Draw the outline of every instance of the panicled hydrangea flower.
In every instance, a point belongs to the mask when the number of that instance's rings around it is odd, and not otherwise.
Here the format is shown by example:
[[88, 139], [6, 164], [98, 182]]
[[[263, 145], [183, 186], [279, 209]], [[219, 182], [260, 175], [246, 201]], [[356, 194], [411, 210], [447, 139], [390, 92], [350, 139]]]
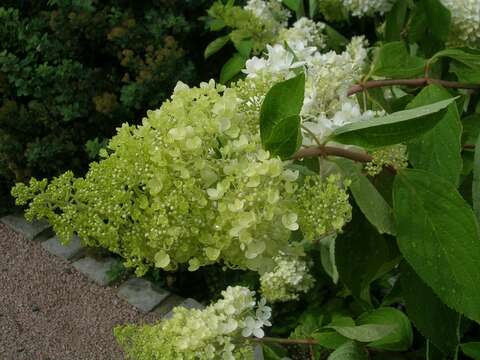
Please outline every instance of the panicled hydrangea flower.
[[321, 141], [325, 139], [336, 129], [350, 123], [372, 119], [373, 117], [382, 115], [384, 113], [368, 110], [362, 113], [357, 103], [351, 100], [346, 100], [341, 106], [341, 110], [337, 111], [333, 116], [329, 118], [322, 114], [316, 117], [306, 118], [310, 119], [303, 122], [304, 127], [310, 131], [305, 134], [303, 144], [308, 146], [315, 145], [315, 140], [311, 138], [310, 133], [315, 134], [317, 139]]
[[272, 80], [276, 79], [281, 80], [286, 79], [295, 75], [293, 71], [296, 68], [303, 66], [305, 62], [296, 61], [294, 53], [286, 49], [281, 45], [277, 44], [273, 46], [267, 45], [266, 59], [262, 58], [254, 57], [246, 61], [246, 67], [243, 71], [247, 76], [247, 78], [252, 78], [270, 76]]
[[179, 82], [170, 101], [166, 101], [159, 110], [150, 111], [140, 127], [123, 126], [109, 144], [107, 156], [98, 163], [93, 163], [85, 178], [75, 178], [68, 173], [55, 180], [47, 187], [17, 185], [14, 192], [19, 204], [31, 203], [27, 216], [48, 219], [62, 238], [66, 240], [75, 232], [89, 245], [104, 247], [123, 256], [127, 260], [126, 265], [138, 268], [136, 273], [141, 274], [151, 265], [172, 270], [180, 263], [188, 263], [189, 269], [193, 271], [204, 265], [222, 261], [228, 265], [255, 270], [268, 265], [278, 250], [287, 247], [291, 229], [282, 223], [283, 215], [290, 214], [296, 188], [296, 178], [280, 159], [263, 150], [260, 141], [257, 111], [242, 111], [242, 100], [235, 89], [217, 85], [212, 81], [193, 89]]
[[373, 15], [377, 13], [383, 14], [389, 11], [393, 5], [394, 0], [341, 0], [345, 8], [353, 14], [351, 15], [358, 17], [369, 16]]
[[290, 16], [290, 12], [283, 6], [281, 0], [248, 0], [246, 6], [243, 8], [250, 11], [257, 17], [268, 23], [276, 23], [283, 27], [287, 27], [287, 21]]
[[[372, 111], [361, 112], [357, 102], [347, 97], [347, 92], [351, 85], [360, 80], [366, 67], [367, 53], [364, 37], [354, 37], [344, 52], [338, 54], [333, 51], [323, 54], [312, 48], [307, 55], [300, 56], [292, 48], [286, 49], [284, 45], [277, 44], [273, 46], [268, 46], [265, 58], [254, 57], [246, 61], [246, 67], [243, 71], [252, 82], [249, 84], [266, 84], [270, 86], [279, 81], [295, 76], [295, 69], [302, 66], [306, 68], [306, 83], [304, 104], [301, 112], [303, 124], [317, 136], [318, 140], [322, 141], [336, 128], [351, 122], [366, 120], [380, 114]], [[306, 135], [304, 145], [313, 144]], [[263, 98], [259, 98], [255, 103], [260, 103]]]
[[192, 360], [223, 359], [227, 360], [242, 359], [253, 359], [253, 350], [252, 343], [242, 338], [252, 336], [260, 338], [264, 336], [263, 326], [270, 326], [271, 309], [265, 305], [265, 298], [257, 303], [254, 297], [255, 293], [244, 287], [236, 286], [227, 288], [222, 294], [223, 298], [202, 310], [179, 307], [175, 308], [173, 317], [154, 325], [146, 325], [140, 326], [134, 325], [120, 326], [114, 329], [115, 336], [130, 358], [138, 360], [168, 360], [187, 359]]
[[385, 166], [390, 166], [396, 169], [400, 169], [408, 167], [407, 147], [402, 144], [395, 145], [383, 148], [377, 149], [371, 152], [373, 159], [365, 165], [365, 169], [370, 176], [374, 176], [380, 173]]
[[307, 65], [307, 75], [304, 106], [302, 110], [302, 116], [308, 120], [318, 117], [330, 117], [342, 109], [342, 104], [347, 101], [347, 93], [350, 86], [360, 80], [366, 67], [367, 62], [367, 51], [364, 37], [353, 37], [351, 41], [344, 52], [338, 54], [333, 51], [323, 54], [316, 52]]
[[300, 293], [306, 293], [314, 284], [315, 279], [308, 271], [308, 267], [306, 262], [297, 257], [287, 256], [282, 254], [274, 258], [275, 264], [274, 269], [261, 275], [260, 280], [262, 294], [268, 302], [283, 302], [298, 299]]
[[209, 16], [214, 19], [220, 21], [232, 30], [229, 36], [233, 42], [239, 42], [248, 38], [252, 40], [252, 50], [254, 54], [260, 54], [265, 48], [266, 44], [274, 44], [280, 31], [287, 26], [288, 19], [291, 13], [283, 6], [279, 0], [248, 0], [246, 7], [235, 6], [231, 3], [224, 4], [220, 1], [215, 2], [208, 11]]
[[279, 43], [286, 42], [288, 45], [294, 52], [299, 59], [304, 60], [309, 58], [313, 52], [323, 49], [326, 45], [326, 40], [324, 35], [322, 32], [326, 25], [320, 22], [315, 22], [305, 17], [302, 17], [294, 23], [292, 27], [281, 30], [278, 40]]
[[464, 45], [474, 47], [478, 47], [480, 43], [480, 0], [440, 0], [443, 4], [451, 13], [452, 28], [451, 32], [450, 43], [457, 45]]
[[303, 186], [299, 188], [296, 194], [298, 219], [299, 225], [304, 235], [305, 239], [312, 241], [318, 239], [324, 235], [341, 231], [343, 227], [351, 218], [351, 206], [348, 200], [349, 197], [346, 188], [350, 185], [348, 180], [342, 182], [339, 175], [331, 175], [324, 179], [319, 176], [307, 176]]

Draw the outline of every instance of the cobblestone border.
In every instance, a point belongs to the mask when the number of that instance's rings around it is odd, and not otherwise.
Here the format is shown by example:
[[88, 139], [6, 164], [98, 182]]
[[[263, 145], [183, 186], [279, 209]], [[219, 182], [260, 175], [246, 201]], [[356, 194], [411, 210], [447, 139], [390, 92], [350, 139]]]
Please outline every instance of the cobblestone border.
[[[84, 255], [84, 249], [79, 238], [75, 236], [68, 245], [63, 245], [55, 235], [50, 225], [43, 221], [28, 222], [22, 214], [12, 214], [0, 218], [0, 222], [21, 235], [28, 240], [40, 242], [43, 249], [54, 255], [62, 258], [72, 264], [75, 269], [100, 286], [108, 286], [110, 282], [107, 273], [118, 260], [111, 258], [105, 258], [100, 260]], [[159, 287], [145, 279], [132, 277], [123, 282], [118, 288], [117, 296], [125, 300], [131, 305], [143, 313], [155, 312], [162, 319], [170, 319], [173, 315], [173, 308], [179, 306], [188, 308], [202, 309], [206, 306], [191, 298], [184, 298]], [[260, 346], [255, 347], [254, 360], [265, 360]]]
[[[112, 258], [96, 259], [88, 256], [84, 256], [84, 249], [79, 238], [75, 236], [69, 244], [63, 245], [54, 234], [49, 224], [43, 221], [28, 222], [22, 214], [12, 214], [0, 218], [0, 222], [21, 235], [28, 240], [41, 242], [42, 248], [54, 255], [62, 258], [71, 263], [75, 269], [100, 286], [108, 286], [110, 283], [107, 273], [118, 260]], [[156, 286], [148, 280], [132, 277], [121, 284], [118, 288], [117, 296], [125, 300], [134, 307], [144, 313], [148, 313], [154, 311], [163, 317], [170, 316], [172, 309], [176, 306], [181, 306], [199, 308], [205, 307], [195, 300], [190, 298], [186, 299]]]

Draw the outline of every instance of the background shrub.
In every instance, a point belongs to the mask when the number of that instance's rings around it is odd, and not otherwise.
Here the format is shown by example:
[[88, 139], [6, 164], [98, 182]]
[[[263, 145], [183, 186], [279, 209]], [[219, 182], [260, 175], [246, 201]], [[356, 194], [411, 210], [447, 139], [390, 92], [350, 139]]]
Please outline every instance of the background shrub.
[[210, 39], [204, 36], [203, 25], [199, 18], [213, 1], [209, 0], [198, 1], [148, 0], [131, 2], [119, 0], [96, 1], [92, 0], [52, 0], [48, 1], [6, 1], [0, 9], [0, 119], [0, 214], [12, 204], [9, 193], [14, 182], [24, 181], [31, 177], [50, 177], [69, 169], [80, 175], [85, 171], [89, 160], [96, 157], [106, 138], [111, 137], [122, 122], [134, 123], [143, 117], [146, 110], [158, 107], [171, 92], [178, 79], [188, 83], [195, 83], [211, 75], [201, 56], [203, 49]]

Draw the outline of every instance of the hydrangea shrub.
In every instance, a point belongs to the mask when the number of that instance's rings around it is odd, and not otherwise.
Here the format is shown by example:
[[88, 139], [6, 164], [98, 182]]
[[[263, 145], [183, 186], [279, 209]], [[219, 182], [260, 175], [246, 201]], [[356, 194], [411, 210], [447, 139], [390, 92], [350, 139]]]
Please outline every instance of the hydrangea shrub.
[[249, 269], [259, 274], [258, 295], [244, 286], [230, 286], [204, 310], [176, 309], [173, 317], [153, 325], [121, 326], [114, 331], [120, 343], [132, 359], [252, 359], [254, 345], [260, 344], [265, 358], [348, 359], [352, 360], [410, 358], [460, 359], [463, 355], [476, 358], [479, 346], [480, 302], [479, 290], [480, 238], [479, 126], [477, 120], [480, 67], [480, 55], [467, 32], [460, 36], [453, 4], [438, 0], [342, 2], [348, 17], [375, 15], [381, 23], [373, 32], [352, 36], [338, 52], [328, 47], [331, 25], [300, 17], [309, 7], [298, 1], [282, 1], [299, 19], [284, 20], [288, 14], [278, 1], [249, 1], [243, 9], [228, 1], [209, 27], [226, 27], [225, 13], [243, 25], [254, 18], [261, 24], [279, 24], [263, 49], [232, 39], [243, 60], [236, 62], [242, 77], [222, 86], [213, 80], [194, 88], [178, 82], [171, 98], [146, 116], [140, 126], [122, 126], [83, 179], [68, 173], [51, 181], [37, 180], [15, 186], [13, 192], [19, 204], [28, 204], [27, 217], [48, 219], [66, 242], [76, 232], [89, 244], [105, 247], [121, 255], [141, 276], [148, 267], [197, 270], [201, 266], [217, 263], [235, 269]]

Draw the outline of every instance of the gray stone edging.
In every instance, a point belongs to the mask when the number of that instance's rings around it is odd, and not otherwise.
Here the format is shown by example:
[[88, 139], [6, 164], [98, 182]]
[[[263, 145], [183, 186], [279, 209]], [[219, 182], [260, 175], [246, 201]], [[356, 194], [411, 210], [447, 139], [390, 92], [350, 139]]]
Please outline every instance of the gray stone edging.
[[69, 243], [65, 245], [60, 242], [57, 236], [55, 236], [41, 243], [41, 246], [50, 253], [57, 256], [64, 258], [65, 260], [69, 260], [76, 259], [82, 256], [84, 252], [84, 248], [82, 246], [80, 238], [78, 236], [74, 236]]
[[170, 296], [170, 292], [154, 286], [151, 282], [140, 278], [130, 278], [119, 287], [118, 296], [124, 299], [141, 311], [147, 313], [151, 311], [161, 303], [168, 297]]
[[51, 227], [46, 221], [36, 221], [30, 222], [25, 219], [23, 215], [17, 214], [12, 214], [0, 218], [0, 222], [1, 222], [16, 232], [20, 234], [28, 240], [35, 240], [39, 239], [42, 234], [49, 231]]

